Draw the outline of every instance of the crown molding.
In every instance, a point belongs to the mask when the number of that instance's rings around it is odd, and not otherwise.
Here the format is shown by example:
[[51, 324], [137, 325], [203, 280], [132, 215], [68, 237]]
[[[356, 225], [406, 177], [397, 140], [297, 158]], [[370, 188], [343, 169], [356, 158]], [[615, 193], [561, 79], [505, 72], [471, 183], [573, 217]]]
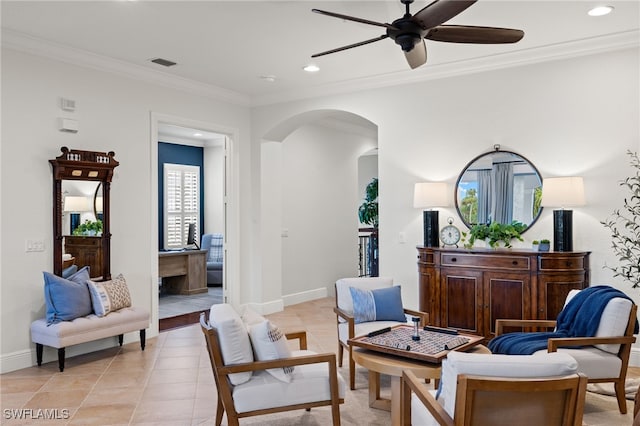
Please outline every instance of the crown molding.
[[319, 86], [312, 87], [262, 96], [252, 97], [251, 106], [262, 106], [272, 104], [332, 95], [350, 93], [361, 91], [408, 84], [500, 69], [558, 60], [620, 50], [640, 47], [640, 29], [618, 33], [537, 47], [465, 60], [425, 66], [414, 70], [409, 70], [377, 76], [367, 77]]
[[242, 106], [250, 106], [250, 99], [247, 95], [219, 87], [180, 77], [123, 61], [56, 43], [43, 39], [30, 36], [23, 33], [3, 28], [2, 33], [2, 46], [7, 48], [72, 64], [115, 74], [175, 89]]
[[30, 36], [26, 34], [2, 28], [2, 46], [19, 51], [144, 81], [241, 106], [263, 106], [273, 104], [388, 87], [519, 66], [640, 47], [640, 30], [634, 30], [600, 36], [488, 56], [427, 66], [414, 70], [406, 70], [381, 76], [366, 77], [323, 85], [289, 90], [266, 95], [251, 96], [219, 87], [176, 76], [159, 71]]

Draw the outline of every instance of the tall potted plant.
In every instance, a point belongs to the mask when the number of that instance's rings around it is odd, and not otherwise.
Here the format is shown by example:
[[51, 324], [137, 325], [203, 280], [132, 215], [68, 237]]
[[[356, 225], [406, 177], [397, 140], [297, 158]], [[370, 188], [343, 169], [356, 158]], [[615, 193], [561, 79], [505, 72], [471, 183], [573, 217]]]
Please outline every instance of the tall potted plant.
[[358, 215], [361, 223], [372, 226], [374, 229], [370, 236], [369, 247], [368, 246], [369, 253], [368, 257], [369, 261], [369, 268], [370, 276], [378, 276], [378, 227], [379, 223], [378, 218], [378, 178], [374, 178], [367, 186], [365, 190], [365, 199], [358, 209]]
[[369, 225], [375, 228], [378, 228], [378, 178], [373, 178], [371, 182], [367, 186], [365, 192], [365, 201], [360, 206], [358, 210], [359, 219], [361, 223]]
[[[605, 220], [600, 222], [611, 232], [611, 246], [618, 260], [618, 265], [613, 266], [605, 264], [604, 267], [613, 271], [613, 275], [631, 283], [633, 289], [640, 287], [640, 160], [636, 152], [628, 150], [627, 154], [630, 158], [630, 164], [634, 170], [634, 174], [621, 181], [620, 185], [626, 188], [630, 194], [624, 198], [623, 209], [617, 209]], [[640, 425], [640, 385], [634, 399], [634, 426]]]
[[615, 277], [620, 277], [632, 284], [632, 288], [640, 288], [640, 160], [636, 152], [628, 151], [631, 165], [635, 173], [619, 183], [628, 190], [629, 196], [625, 197], [622, 209], [615, 209], [610, 217], [601, 222], [611, 233], [612, 248], [618, 260], [618, 266], [605, 265], [604, 267], [613, 271]]

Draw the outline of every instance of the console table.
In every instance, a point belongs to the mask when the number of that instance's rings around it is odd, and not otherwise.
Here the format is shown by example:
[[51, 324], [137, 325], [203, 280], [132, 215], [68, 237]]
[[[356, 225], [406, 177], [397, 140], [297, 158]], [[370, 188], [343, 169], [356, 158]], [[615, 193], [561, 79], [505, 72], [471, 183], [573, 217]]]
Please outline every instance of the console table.
[[159, 277], [163, 278], [163, 284], [168, 287], [169, 292], [186, 295], [208, 292], [206, 281], [206, 260], [207, 250], [184, 250], [182, 251], [175, 251], [159, 252]]
[[589, 287], [589, 252], [540, 252], [521, 249], [466, 249], [427, 247], [418, 246], [419, 296], [419, 309], [429, 313], [431, 325], [457, 329], [462, 332], [480, 335], [489, 340], [495, 336], [495, 319], [556, 319], [570, 290]]
[[96, 236], [73, 236], [69, 235], [64, 237], [64, 244], [65, 252], [72, 255], [75, 259], [75, 263], [80, 269], [84, 266], [89, 266], [90, 276], [93, 278], [103, 276], [103, 244], [102, 237]]

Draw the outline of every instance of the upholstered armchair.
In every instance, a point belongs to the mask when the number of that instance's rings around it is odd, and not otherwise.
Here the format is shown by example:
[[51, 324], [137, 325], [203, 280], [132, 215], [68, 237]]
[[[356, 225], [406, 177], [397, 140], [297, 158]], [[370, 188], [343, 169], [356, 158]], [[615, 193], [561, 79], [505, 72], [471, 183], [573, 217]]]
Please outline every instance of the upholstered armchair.
[[437, 391], [428, 389], [422, 380], [409, 371], [403, 372], [403, 384], [401, 391], [402, 425], [407, 426], [465, 425], [476, 424], [499, 426], [524, 425], [567, 426], [582, 426], [587, 377], [577, 372], [577, 363], [570, 355], [561, 353], [548, 353], [532, 355], [502, 355], [466, 353], [452, 351], [442, 363], [441, 390]]
[[222, 285], [223, 279], [223, 234], [218, 233], [204, 234], [201, 240], [201, 250], [207, 250], [207, 285], [210, 286]]
[[[338, 280], [335, 285], [336, 295], [336, 306], [333, 310], [336, 314], [338, 339], [338, 364], [341, 368], [345, 348], [348, 352], [350, 389], [355, 390], [355, 363], [352, 356], [352, 347], [348, 344], [348, 340], [355, 337], [361, 336], [373, 331], [407, 322], [412, 324], [411, 317], [420, 317], [420, 326], [428, 325], [428, 314], [423, 312], [403, 308], [400, 296], [400, 286], [393, 286], [393, 279], [386, 277], [359, 277], [357, 278], [343, 278]], [[360, 304], [354, 301], [352, 288], [357, 289], [359, 294], [370, 292], [381, 294], [386, 306], [381, 310], [379, 305], [376, 312], [371, 312], [370, 319], [366, 321], [359, 317]], [[379, 315], [384, 308], [384, 315]]]
[[[546, 348], [534, 353], [558, 352], [570, 354], [578, 363], [578, 372], [585, 374], [588, 378], [589, 383], [613, 382], [620, 411], [624, 415], [627, 411], [625, 388], [625, 383], [631, 348], [636, 339], [633, 335], [636, 324], [637, 307], [630, 299], [623, 297], [614, 297], [608, 301], [602, 312], [595, 335], [590, 337], [552, 337], [546, 340]], [[525, 330], [533, 327], [554, 329], [558, 321], [542, 320], [506, 320], [498, 319], [496, 323], [496, 336], [509, 335], [504, 329], [512, 327], [525, 327]], [[578, 295], [579, 290], [571, 290], [567, 296], [563, 311], [568, 309], [567, 305], [572, 298]]]
[[[259, 316], [251, 319], [243, 318], [228, 304], [216, 304], [211, 307], [209, 321], [201, 312], [200, 323], [205, 339], [217, 391], [217, 407], [215, 425], [220, 426], [225, 412], [228, 426], [238, 426], [241, 418], [272, 413], [324, 406], [331, 407], [332, 426], [340, 426], [340, 404], [344, 403], [345, 383], [337, 373], [335, 354], [331, 353], [320, 354], [307, 350], [307, 340], [305, 331], [284, 334], [268, 320]], [[298, 339], [300, 350], [290, 350], [285, 339]]]

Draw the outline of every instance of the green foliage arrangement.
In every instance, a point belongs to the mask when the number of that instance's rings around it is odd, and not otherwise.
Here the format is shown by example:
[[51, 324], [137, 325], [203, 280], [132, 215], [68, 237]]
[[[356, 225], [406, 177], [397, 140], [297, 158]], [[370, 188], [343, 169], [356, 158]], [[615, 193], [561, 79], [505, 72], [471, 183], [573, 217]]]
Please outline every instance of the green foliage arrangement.
[[[468, 232], [462, 232], [462, 240], [466, 248], [472, 248], [476, 240], [486, 240], [491, 248], [498, 247], [500, 241], [508, 248], [512, 247], [511, 240], [516, 239], [523, 242], [521, 235], [528, 225], [517, 221], [514, 221], [509, 224], [504, 224], [493, 222], [490, 224], [479, 224], [472, 226]], [[467, 240], [467, 234], [469, 237]]]
[[636, 152], [627, 151], [634, 174], [619, 183], [631, 193], [624, 200], [623, 208], [614, 210], [610, 217], [600, 222], [611, 232], [612, 246], [613, 250], [619, 262], [619, 266], [610, 266], [605, 264], [604, 268], [610, 269], [614, 273], [614, 277], [620, 277], [632, 284], [632, 288], [640, 288], [640, 160]]
[[374, 227], [378, 227], [378, 204], [377, 200], [378, 196], [378, 178], [374, 178], [366, 187], [365, 202], [358, 208], [358, 214], [360, 222]]
[[91, 221], [87, 219], [84, 223], [81, 224], [73, 231], [73, 235], [97, 235], [101, 234], [103, 229], [103, 225], [101, 220]]

